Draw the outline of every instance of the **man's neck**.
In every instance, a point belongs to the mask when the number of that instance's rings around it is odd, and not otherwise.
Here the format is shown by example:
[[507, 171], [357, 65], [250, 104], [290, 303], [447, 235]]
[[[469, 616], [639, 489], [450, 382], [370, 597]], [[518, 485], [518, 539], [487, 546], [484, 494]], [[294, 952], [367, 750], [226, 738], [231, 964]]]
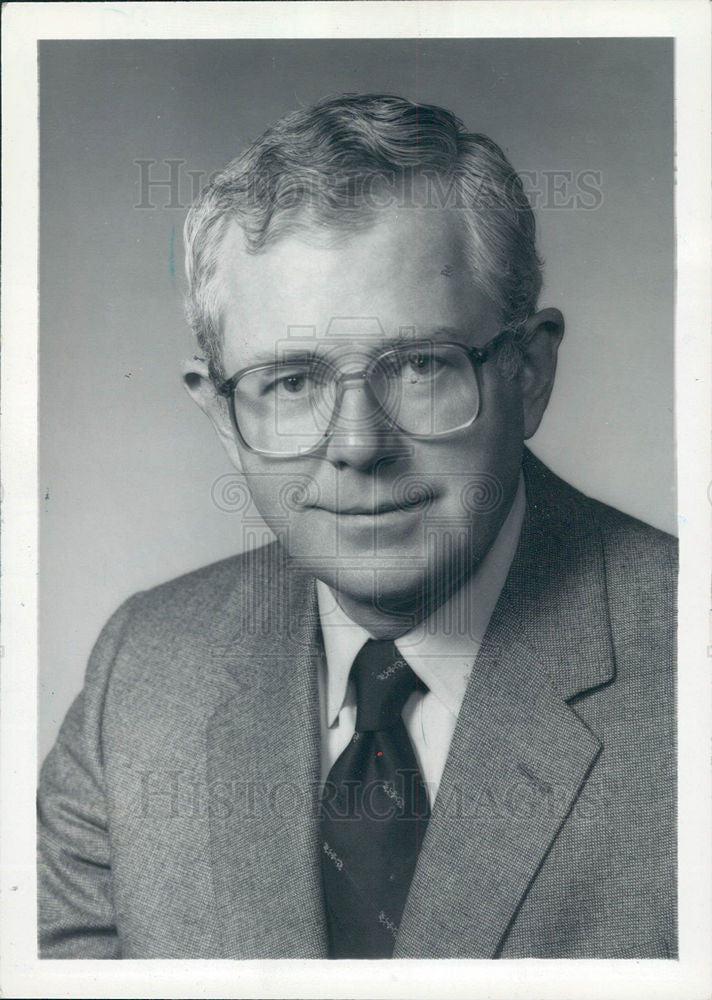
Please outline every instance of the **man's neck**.
[[364, 628], [376, 639], [396, 639], [408, 633], [422, 621], [431, 615], [455, 593], [467, 581], [472, 571], [464, 577], [452, 582], [450, 587], [441, 589], [424, 587], [399, 603], [386, 604], [382, 599], [377, 602], [357, 600], [342, 592], [332, 591], [334, 597], [341, 608], [350, 619]]

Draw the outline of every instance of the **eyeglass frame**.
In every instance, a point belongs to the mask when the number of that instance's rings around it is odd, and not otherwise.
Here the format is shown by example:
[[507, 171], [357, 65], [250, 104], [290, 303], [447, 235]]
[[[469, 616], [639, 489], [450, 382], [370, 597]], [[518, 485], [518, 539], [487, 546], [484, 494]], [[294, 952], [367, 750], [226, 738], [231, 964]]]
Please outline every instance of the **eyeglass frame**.
[[[319, 450], [331, 434], [343, 399], [343, 382], [359, 380], [368, 384], [370, 374], [381, 359], [389, 354], [397, 351], [398, 347], [386, 347], [375, 356], [366, 368], [356, 372], [342, 373], [335, 379], [337, 393], [328, 426], [318, 442], [311, 448], [291, 454], [277, 454], [254, 447], [247, 442], [240, 429], [235, 406], [235, 390], [239, 381], [246, 375], [273, 367], [276, 362], [267, 362], [243, 368], [216, 386], [216, 391], [227, 400], [233, 427], [242, 446], [252, 453], [276, 459], [292, 459], [309, 455]], [[473, 347], [454, 341], [413, 341], [413, 346], [422, 343], [435, 343], [439, 346], [459, 348], [467, 356], [472, 366], [479, 392], [478, 370], [513, 333], [510, 328], [501, 331], [481, 348]], [[477, 409], [470, 421], [456, 428], [435, 434], [418, 434], [406, 430], [390, 417], [378, 399], [371, 393], [378, 409], [389, 424], [401, 433], [416, 440], [430, 440], [439, 439], [466, 429], [476, 421], [480, 413], [479, 396]], [[329, 367], [333, 367], [327, 362], [323, 362]]]

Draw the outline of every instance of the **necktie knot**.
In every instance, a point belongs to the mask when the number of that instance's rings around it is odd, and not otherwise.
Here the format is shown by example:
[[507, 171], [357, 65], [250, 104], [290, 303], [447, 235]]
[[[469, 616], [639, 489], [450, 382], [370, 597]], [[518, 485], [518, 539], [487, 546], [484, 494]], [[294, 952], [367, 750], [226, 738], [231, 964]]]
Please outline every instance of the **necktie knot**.
[[399, 653], [394, 643], [389, 640], [368, 640], [358, 654], [352, 667], [352, 676], [355, 685], [357, 701], [356, 732], [388, 730], [399, 722], [403, 708], [410, 695], [420, 683], [412, 669]]

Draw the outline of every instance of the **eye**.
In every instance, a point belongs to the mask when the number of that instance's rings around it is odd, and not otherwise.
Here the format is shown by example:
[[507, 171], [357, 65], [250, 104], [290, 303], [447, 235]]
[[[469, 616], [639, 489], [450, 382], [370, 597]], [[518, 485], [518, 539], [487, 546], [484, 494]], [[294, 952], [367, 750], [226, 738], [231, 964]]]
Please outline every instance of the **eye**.
[[[276, 394], [280, 396], [293, 398], [304, 394], [310, 390], [312, 381], [308, 371], [292, 369], [284, 372], [274, 371], [262, 373], [255, 378], [254, 388], [261, 397]], [[245, 391], [249, 388], [246, 384]], [[248, 386], [252, 389], [252, 383]]]
[[281, 390], [289, 394], [298, 394], [305, 388], [307, 381], [307, 376], [303, 374], [290, 374], [277, 380], [275, 384]]
[[410, 353], [408, 357], [408, 362], [415, 371], [421, 372], [429, 370], [432, 359], [421, 352]]
[[443, 361], [433, 352], [424, 350], [420, 351], [415, 350], [408, 353], [405, 359], [405, 364], [403, 367], [403, 374], [411, 381], [416, 381], [427, 377], [431, 377], [437, 374], [443, 366]]
[[322, 391], [327, 379], [327, 372], [319, 366], [309, 366], [305, 368], [291, 366], [285, 370], [278, 370], [272, 373], [272, 377], [264, 391], [270, 394], [276, 393], [279, 397], [294, 400], [302, 397], [306, 398], [315, 393]]

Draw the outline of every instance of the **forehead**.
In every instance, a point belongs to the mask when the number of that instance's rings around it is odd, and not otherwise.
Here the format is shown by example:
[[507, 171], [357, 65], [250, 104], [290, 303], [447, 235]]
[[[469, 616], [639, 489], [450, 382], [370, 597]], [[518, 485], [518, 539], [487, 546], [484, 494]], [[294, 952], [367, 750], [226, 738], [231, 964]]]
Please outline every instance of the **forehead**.
[[289, 336], [368, 341], [376, 337], [397, 337], [405, 329], [417, 336], [426, 336], [438, 329], [483, 329], [482, 343], [497, 329], [498, 310], [476, 284], [466, 258], [466, 232], [459, 214], [451, 209], [384, 209], [368, 229], [348, 234], [308, 230], [283, 237], [256, 254], [247, 252], [242, 231], [236, 223], [231, 223], [222, 243], [218, 276], [226, 370], [246, 366], [276, 348]]

